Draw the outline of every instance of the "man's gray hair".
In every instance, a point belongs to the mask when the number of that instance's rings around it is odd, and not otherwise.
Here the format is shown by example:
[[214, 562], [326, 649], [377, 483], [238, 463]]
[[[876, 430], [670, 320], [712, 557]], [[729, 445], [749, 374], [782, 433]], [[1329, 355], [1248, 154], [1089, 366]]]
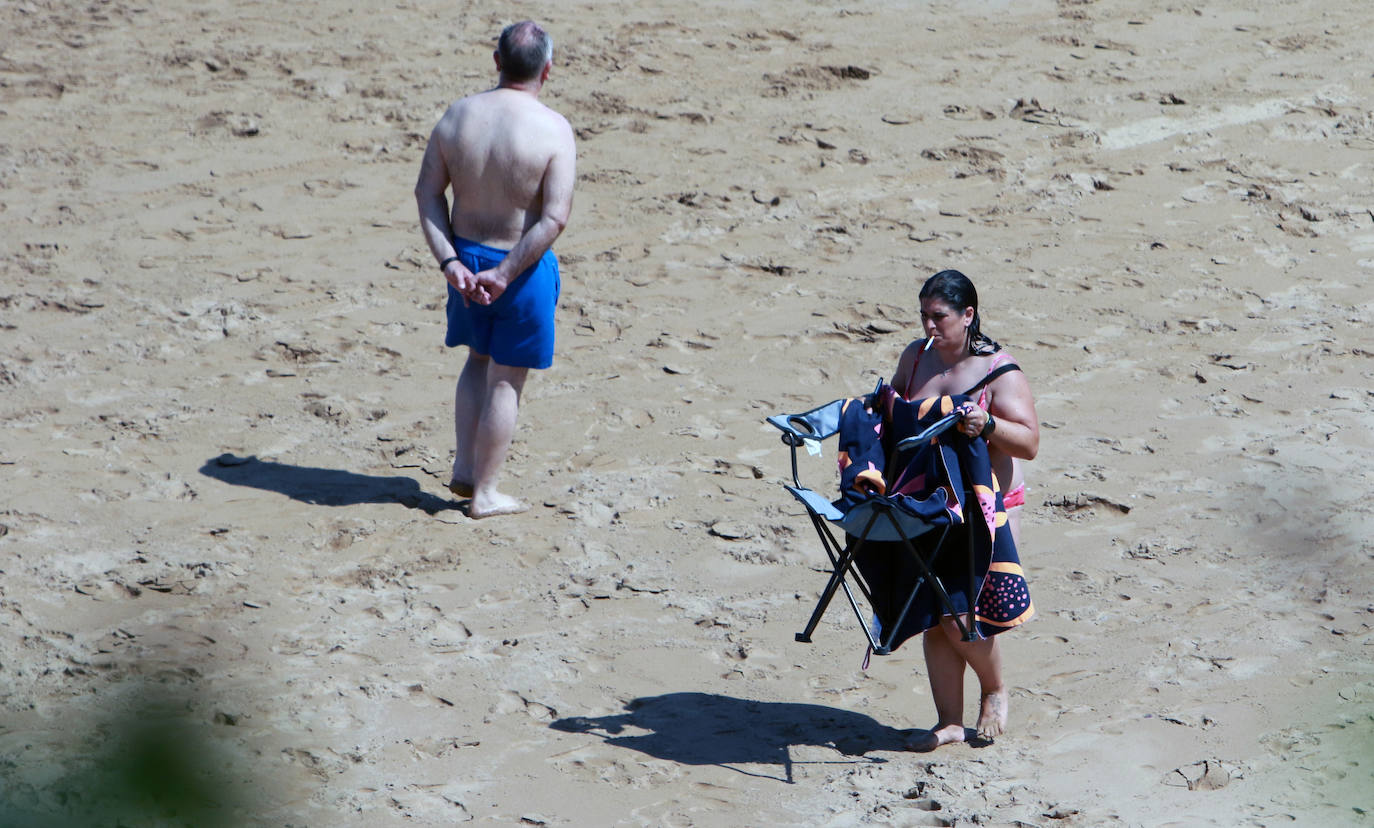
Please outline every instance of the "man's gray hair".
[[542, 27], [532, 21], [527, 20], [507, 26], [501, 33], [498, 43], [498, 50], [501, 60], [502, 74], [512, 81], [521, 82], [537, 79], [544, 66], [552, 59], [553, 45], [552, 39]]

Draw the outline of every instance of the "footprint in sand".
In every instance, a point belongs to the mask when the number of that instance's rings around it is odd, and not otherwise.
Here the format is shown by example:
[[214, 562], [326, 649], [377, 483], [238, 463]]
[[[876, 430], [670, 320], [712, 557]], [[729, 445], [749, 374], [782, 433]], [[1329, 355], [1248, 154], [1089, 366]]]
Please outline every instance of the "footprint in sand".
[[1177, 769], [1165, 775], [1162, 781], [1167, 785], [1186, 788], [1191, 791], [1202, 791], [1217, 790], [1226, 786], [1239, 775], [1235, 767], [1216, 759], [1203, 760]]
[[551, 722], [557, 718], [557, 711], [550, 706], [528, 699], [516, 692], [507, 690], [500, 693], [497, 701], [492, 710], [499, 714], [524, 713], [534, 720], [541, 722]]
[[466, 792], [456, 784], [420, 784], [408, 785], [398, 789], [388, 786], [383, 790], [371, 792], [383, 799], [389, 808], [405, 819], [440, 824], [455, 824], [472, 820], [473, 816], [460, 799]]
[[458, 648], [473, 637], [470, 629], [460, 621], [440, 618], [420, 628], [429, 635], [429, 646], [442, 649]]
[[284, 748], [282, 754], [288, 763], [298, 765], [321, 779], [325, 780], [346, 770], [349, 764], [331, 750], [325, 749], [316, 751], [303, 748]]
[[943, 806], [938, 800], [927, 797], [918, 797], [910, 801], [910, 806], [922, 811], [935, 812], [943, 810]]

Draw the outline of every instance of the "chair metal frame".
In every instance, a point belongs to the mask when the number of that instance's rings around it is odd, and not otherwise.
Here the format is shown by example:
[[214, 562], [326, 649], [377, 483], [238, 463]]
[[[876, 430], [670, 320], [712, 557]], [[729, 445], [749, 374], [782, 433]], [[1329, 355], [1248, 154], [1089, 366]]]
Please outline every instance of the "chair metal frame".
[[[806, 509], [831, 564], [830, 576], [803, 631], [795, 634], [795, 641], [811, 644], [813, 635], [836, 592], [843, 589], [874, 654], [888, 655], [916, 597], [927, 581], [948, 613], [953, 616], [964, 641], [979, 640], [974, 621], [975, 603], [975, 568], [972, 530], [966, 532], [968, 570], [966, 618], [956, 611], [942, 582], [933, 570], [954, 524], [944, 525], [940, 537], [927, 556], [919, 551], [913, 541], [936, 527], [891, 498], [874, 495], [845, 512], [800, 482], [797, 451], [811, 441], [822, 442], [838, 433], [840, 416], [845, 400], [840, 399], [801, 414], [771, 416], [766, 421], [782, 431], [781, 441], [789, 447], [793, 485], [783, 485]], [[916, 564], [920, 575], [896, 619], [877, 636], [866, 618], [850, 585], [850, 578], [870, 605], [874, 604], [873, 589], [853, 563], [868, 541], [898, 541]], [[955, 411], [920, 433], [898, 442], [897, 452], [916, 448], [956, 425], [961, 416]], [[831, 529], [831, 523], [843, 529], [849, 542], [842, 545]], [[966, 492], [965, 503], [972, 503], [971, 493]]]

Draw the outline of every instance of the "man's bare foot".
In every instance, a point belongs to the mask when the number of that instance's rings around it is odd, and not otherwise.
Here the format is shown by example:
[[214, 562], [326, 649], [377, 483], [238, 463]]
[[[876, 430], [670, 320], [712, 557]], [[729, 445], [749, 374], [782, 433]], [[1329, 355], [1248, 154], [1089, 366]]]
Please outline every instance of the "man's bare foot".
[[977, 734], [980, 739], [992, 740], [1001, 735], [1005, 731], [1008, 714], [1008, 694], [1006, 689], [992, 693], [984, 694], [982, 698], [980, 715], [977, 724]]
[[474, 488], [471, 483], [464, 482], [455, 477], [447, 485], [447, 487], [453, 495], [461, 499], [468, 499], [472, 497], [474, 493]]
[[497, 492], [480, 498], [474, 495], [469, 505], [467, 513], [470, 518], [477, 519], [501, 515], [510, 515], [525, 512], [530, 508], [527, 503], [501, 493]]
[[951, 724], [931, 730], [916, 730], [905, 744], [907, 750], [915, 752], [930, 752], [943, 745], [952, 743], [965, 741], [966, 737], [965, 729], [960, 724]]

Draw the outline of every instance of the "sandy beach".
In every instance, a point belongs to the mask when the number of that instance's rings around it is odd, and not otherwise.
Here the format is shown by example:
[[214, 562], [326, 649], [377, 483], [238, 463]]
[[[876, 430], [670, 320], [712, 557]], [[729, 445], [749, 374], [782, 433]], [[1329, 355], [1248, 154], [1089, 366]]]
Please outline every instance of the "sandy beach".
[[[148, 825], [979, 826], [1374, 826], [1374, 336], [1374, 6], [1363, 0], [1261, 3], [1136, 0], [538, 3], [158, 2], [0, 3], [0, 517], [0, 825], [103, 825], [118, 808], [141, 808]], [[984, 329], [1015, 356], [1034, 388], [1041, 426], [1020, 551], [1039, 616], [1002, 639], [1011, 694], [1010, 731], [991, 744], [906, 753], [902, 734], [935, 721], [918, 642], [863, 667], [864, 635], [838, 601], [809, 645], [795, 642], [826, 579], [824, 556], [804, 512], [786, 492], [788, 453], [764, 418], [871, 391], [919, 331], [919, 284], [950, 266], [979, 285]], [[444, 348], [444, 283], [419, 231], [412, 189], [429, 131], [450, 101], [494, 84], [491, 50], [502, 25], [537, 18], [555, 38], [554, 71], [541, 99], [570, 119], [578, 139], [578, 186], [571, 224], [555, 246], [564, 273], [555, 366], [529, 380], [503, 486], [535, 505], [524, 515], [469, 521], [446, 489], [453, 453], [452, 392], [465, 353]], [[185, 750], [182, 769], [208, 787], [209, 811], [101, 791], [127, 764], [132, 733]], [[821, 491], [836, 478], [830, 447], [802, 472]]]

